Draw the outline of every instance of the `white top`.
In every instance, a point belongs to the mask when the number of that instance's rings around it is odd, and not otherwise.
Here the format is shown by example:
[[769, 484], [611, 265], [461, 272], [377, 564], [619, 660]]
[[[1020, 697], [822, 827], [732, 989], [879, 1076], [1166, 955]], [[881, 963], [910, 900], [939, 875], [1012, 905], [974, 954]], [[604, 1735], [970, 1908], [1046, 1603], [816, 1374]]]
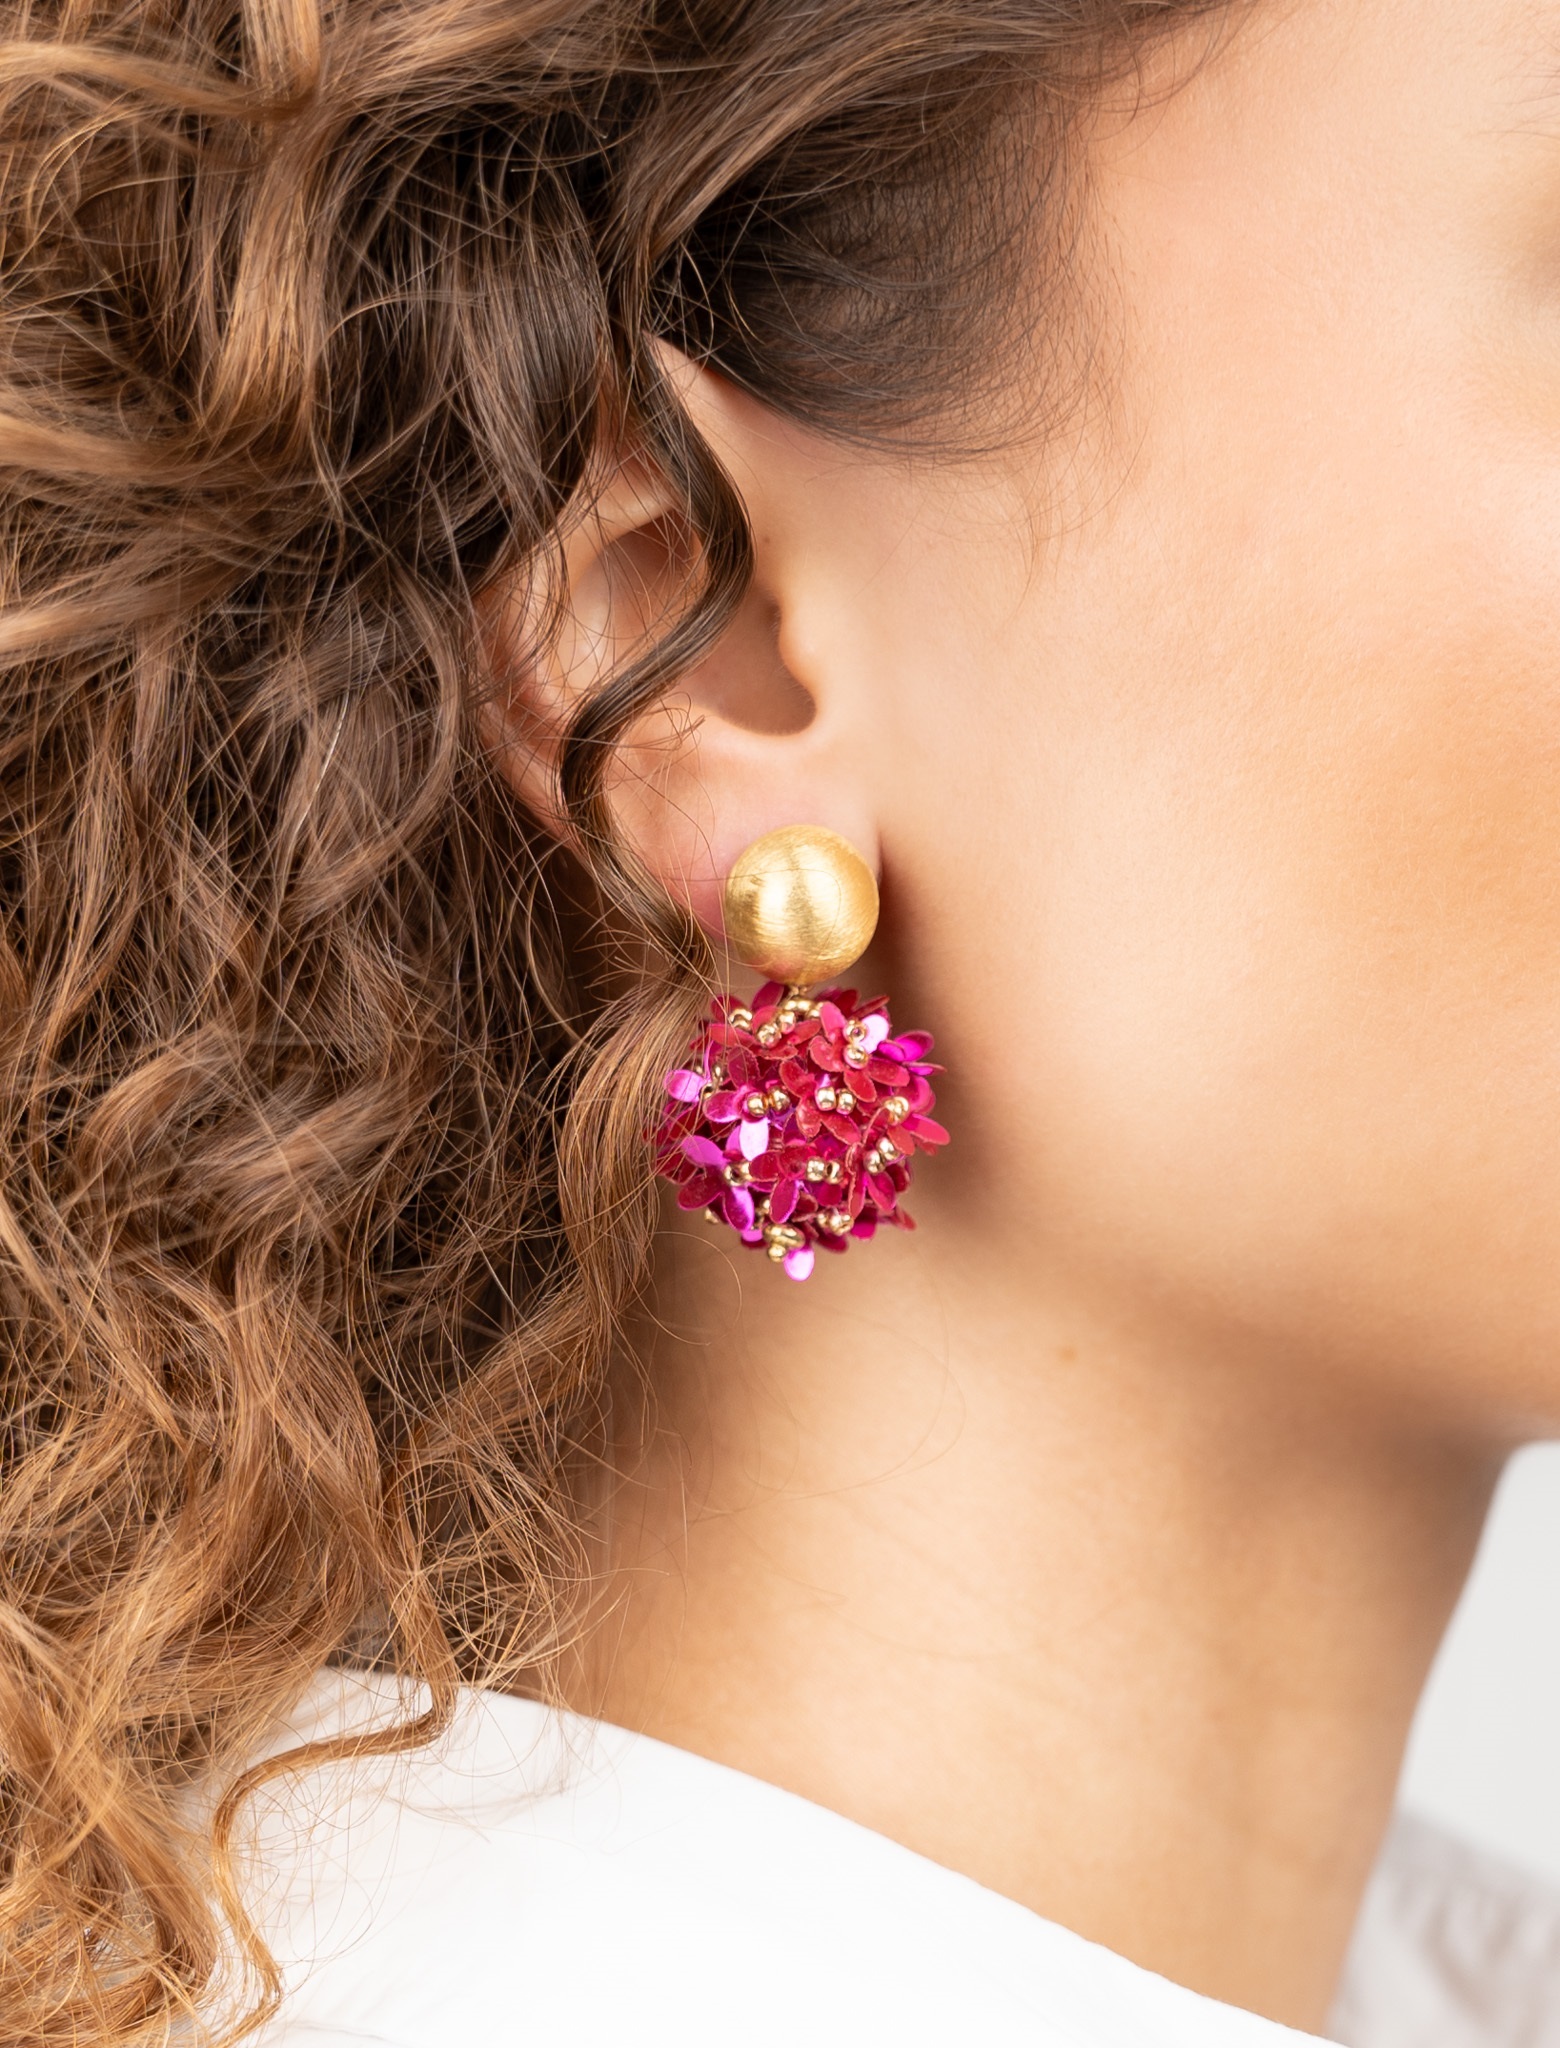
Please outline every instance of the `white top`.
[[[414, 1756], [327, 1768], [262, 1797], [248, 1859], [249, 1896], [289, 1986], [280, 2016], [256, 2038], [262, 2048], [697, 2048], [1019, 2048], [1274, 2048], [1311, 2039], [1173, 1984], [856, 1824], [777, 1788], [656, 1741], [496, 1695], [468, 1693], [450, 1735]], [[1560, 2048], [1560, 1898], [1410, 1822], [1400, 1823], [1363, 1914], [1335, 2026], [1350, 2048]], [[394, 1697], [376, 1682], [329, 1675], [292, 1727], [308, 1735], [361, 1724]]]

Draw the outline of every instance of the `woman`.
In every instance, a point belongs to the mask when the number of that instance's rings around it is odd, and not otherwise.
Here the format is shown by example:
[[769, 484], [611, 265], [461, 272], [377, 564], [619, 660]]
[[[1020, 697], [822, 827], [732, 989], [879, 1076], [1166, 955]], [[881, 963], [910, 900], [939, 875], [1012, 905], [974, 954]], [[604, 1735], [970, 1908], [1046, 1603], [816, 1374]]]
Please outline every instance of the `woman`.
[[[1335, 2004], [1415, 1700], [1510, 1448], [1560, 1423], [1560, 292], [1556, 0], [752, 0], [246, 0], [9, 0], [3, 46], [3, 1164], [3, 2039], [109, 2048], [258, 2024], [264, 2042], [961, 2040], [1259, 2046], [1332, 2026], [1357, 2045], [1548, 2039], [1544, 1902], [1487, 1890], [1447, 1846], [1396, 1836]], [[1405, 1946], [1415, 1914], [1454, 1943], [1494, 1929], [1454, 1997]], [[819, 936], [804, 869], [861, 915]]]

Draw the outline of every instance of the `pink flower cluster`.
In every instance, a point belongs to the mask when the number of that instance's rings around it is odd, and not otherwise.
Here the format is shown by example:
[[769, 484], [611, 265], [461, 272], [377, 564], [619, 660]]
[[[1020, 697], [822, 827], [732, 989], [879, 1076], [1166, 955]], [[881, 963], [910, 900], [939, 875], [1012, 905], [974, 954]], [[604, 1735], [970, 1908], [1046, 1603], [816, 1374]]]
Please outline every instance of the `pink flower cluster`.
[[869, 1239], [880, 1225], [915, 1227], [900, 1203], [915, 1152], [946, 1144], [949, 1133], [926, 1113], [934, 1105], [929, 1033], [893, 1035], [885, 1000], [858, 1004], [855, 990], [831, 989], [814, 998], [769, 982], [747, 1006], [727, 995], [716, 999], [691, 1044], [691, 1061], [665, 1077], [668, 1105], [655, 1138], [657, 1171], [678, 1184], [678, 1206], [724, 1221], [800, 1281], [813, 1271], [815, 1247], [844, 1252], [852, 1238]]

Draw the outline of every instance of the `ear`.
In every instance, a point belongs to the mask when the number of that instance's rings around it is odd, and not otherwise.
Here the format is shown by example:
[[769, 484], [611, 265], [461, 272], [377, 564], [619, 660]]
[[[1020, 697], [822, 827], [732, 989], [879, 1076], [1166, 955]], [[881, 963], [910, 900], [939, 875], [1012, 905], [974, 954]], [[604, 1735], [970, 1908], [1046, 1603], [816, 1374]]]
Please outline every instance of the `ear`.
[[[824, 824], [849, 839], [875, 869], [878, 864], [875, 800], [848, 649], [829, 635], [816, 600], [837, 584], [837, 563], [823, 575], [828, 523], [809, 517], [809, 503], [834, 458], [822, 438], [781, 419], [710, 371], [666, 348], [664, 358], [694, 425], [728, 470], [744, 501], [754, 540], [755, 574], [750, 591], [714, 649], [623, 739], [606, 782], [615, 825], [648, 873], [717, 933], [722, 882], [745, 845], [783, 824]], [[677, 501], [639, 457], [625, 453], [590, 491], [588, 508], [560, 536], [559, 587], [542, 594], [519, 585], [499, 595], [500, 628], [493, 637], [499, 683], [486, 734], [501, 770], [528, 806], [566, 837], [555, 784], [559, 744], [579, 704], [663, 630], [685, 594], [696, 565]]]

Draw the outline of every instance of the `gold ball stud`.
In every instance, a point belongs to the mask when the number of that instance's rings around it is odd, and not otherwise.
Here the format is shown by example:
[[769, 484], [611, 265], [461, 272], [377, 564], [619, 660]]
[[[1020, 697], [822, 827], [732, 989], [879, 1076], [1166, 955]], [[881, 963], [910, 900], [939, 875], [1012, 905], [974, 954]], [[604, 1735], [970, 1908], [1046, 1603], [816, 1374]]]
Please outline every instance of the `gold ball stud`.
[[839, 835], [821, 826], [791, 826], [767, 834], [743, 850], [726, 881], [723, 906], [726, 935], [733, 951], [745, 964], [789, 985], [807, 986], [829, 980], [855, 962], [869, 945], [877, 924], [879, 903], [875, 878], [862, 856]]

